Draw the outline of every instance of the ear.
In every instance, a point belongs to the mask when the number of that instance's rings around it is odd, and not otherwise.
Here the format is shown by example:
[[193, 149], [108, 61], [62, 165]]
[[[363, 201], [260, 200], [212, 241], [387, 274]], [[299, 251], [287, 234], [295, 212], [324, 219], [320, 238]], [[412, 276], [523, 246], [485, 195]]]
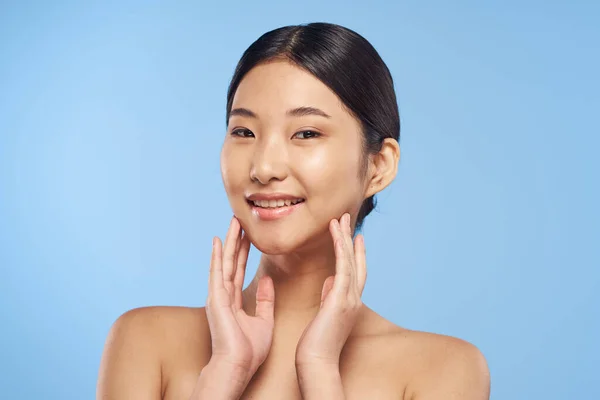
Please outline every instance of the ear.
[[365, 198], [370, 197], [386, 188], [395, 178], [397, 174], [397, 170], [400, 157], [400, 148], [398, 142], [394, 139], [390, 138], [386, 138], [383, 143], [380, 151], [376, 154], [370, 155], [369, 166], [369, 177], [365, 194]]

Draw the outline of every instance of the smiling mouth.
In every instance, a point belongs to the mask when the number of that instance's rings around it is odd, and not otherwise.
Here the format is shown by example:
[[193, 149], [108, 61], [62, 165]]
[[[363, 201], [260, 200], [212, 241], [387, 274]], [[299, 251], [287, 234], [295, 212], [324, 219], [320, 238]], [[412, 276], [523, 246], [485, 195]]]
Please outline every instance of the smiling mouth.
[[284, 199], [274, 200], [246, 200], [252, 206], [264, 209], [274, 209], [292, 206], [301, 203], [306, 200], [299, 198], [297, 199], [290, 199], [282, 200]]

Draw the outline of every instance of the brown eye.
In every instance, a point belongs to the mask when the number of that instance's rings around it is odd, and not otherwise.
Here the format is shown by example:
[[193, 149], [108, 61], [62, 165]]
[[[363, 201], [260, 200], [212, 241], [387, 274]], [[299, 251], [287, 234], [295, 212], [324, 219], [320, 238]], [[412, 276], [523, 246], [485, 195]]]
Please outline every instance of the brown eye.
[[319, 133], [312, 131], [300, 131], [302, 132], [298, 132], [293, 136], [301, 139], [308, 139], [315, 138], [321, 136]]
[[254, 134], [249, 130], [245, 128], [240, 128], [238, 129], [234, 129], [231, 133], [232, 136], [234, 136], [246, 138], [254, 137]]

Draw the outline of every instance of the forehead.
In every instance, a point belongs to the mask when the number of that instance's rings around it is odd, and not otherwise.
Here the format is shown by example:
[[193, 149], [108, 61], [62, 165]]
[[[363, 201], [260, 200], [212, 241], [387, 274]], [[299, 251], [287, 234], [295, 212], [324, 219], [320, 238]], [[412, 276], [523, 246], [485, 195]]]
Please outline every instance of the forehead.
[[347, 114], [340, 100], [334, 92], [313, 75], [289, 62], [280, 60], [258, 65], [248, 72], [240, 83], [234, 96], [232, 108], [242, 107], [251, 109], [258, 114], [269, 113], [279, 113], [297, 107], [309, 106], [319, 108], [326, 112], [333, 117], [343, 117], [343, 114]]

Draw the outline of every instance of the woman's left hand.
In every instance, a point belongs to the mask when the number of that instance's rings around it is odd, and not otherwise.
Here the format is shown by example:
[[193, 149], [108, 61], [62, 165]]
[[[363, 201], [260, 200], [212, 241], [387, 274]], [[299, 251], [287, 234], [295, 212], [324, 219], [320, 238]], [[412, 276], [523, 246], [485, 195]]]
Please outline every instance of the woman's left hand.
[[353, 244], [350, 217], [346, 212], [339, 221], [335, 219], [330, 222], [329, 229], [333, 238], [336, 258], [336, 273], [325, 280], [322, 291], [320, 308], [318, 313], [305, 330], [297, 345], [296, 354], [296, 366], [300, 368], [315, 366], [334, 366], [339, 369], [339, 361], [341, 352], [354, 326], [362, 306], [361, 296], [366, 282], [366, 258], [364, 240], [362, 235], [357, 235]]

